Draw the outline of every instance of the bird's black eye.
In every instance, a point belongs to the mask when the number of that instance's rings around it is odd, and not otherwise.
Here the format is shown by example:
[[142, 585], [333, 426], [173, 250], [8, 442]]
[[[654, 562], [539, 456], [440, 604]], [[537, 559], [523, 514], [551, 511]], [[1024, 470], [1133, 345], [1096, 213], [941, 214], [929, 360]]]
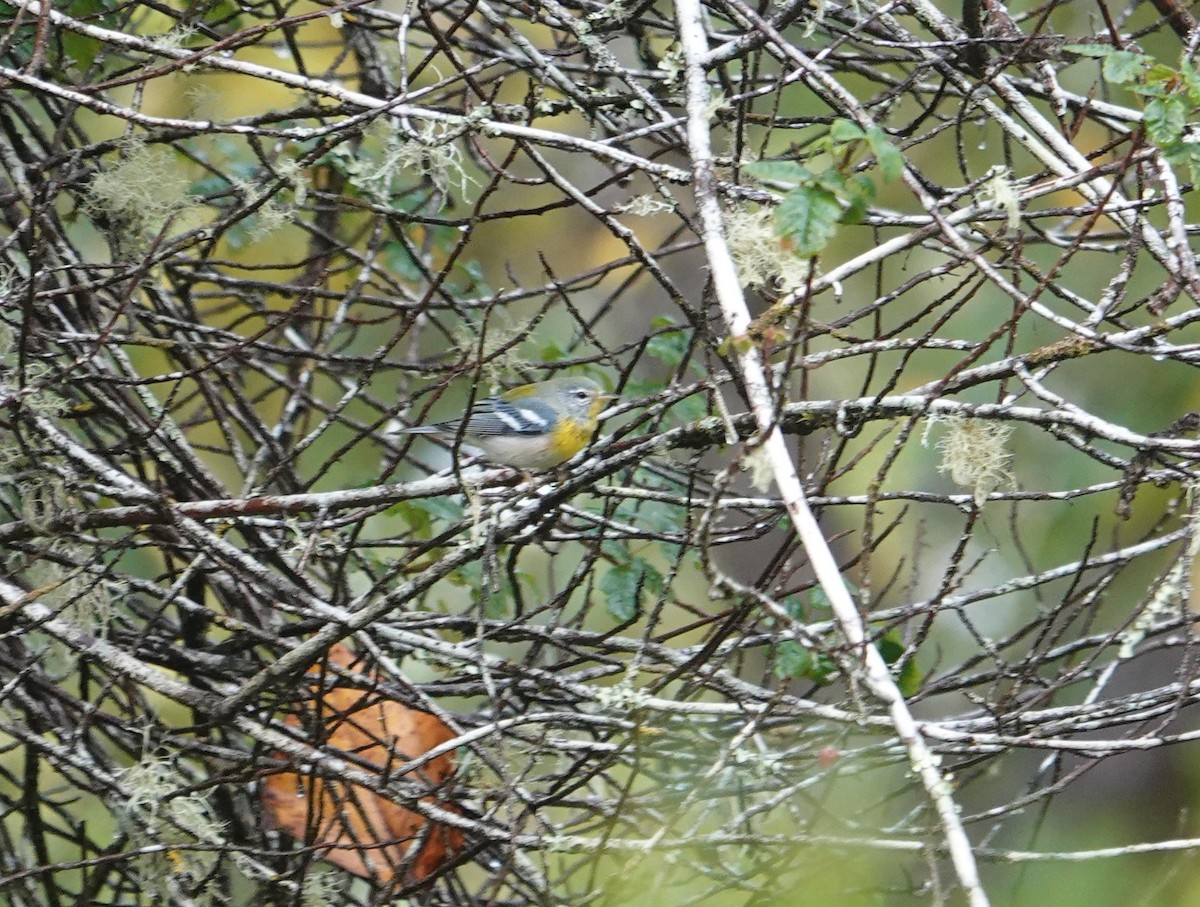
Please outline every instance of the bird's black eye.
[[590, 395], [586, 389], [580, 389], [574, 392], [577, 399], [581, 401], [589, 400]]

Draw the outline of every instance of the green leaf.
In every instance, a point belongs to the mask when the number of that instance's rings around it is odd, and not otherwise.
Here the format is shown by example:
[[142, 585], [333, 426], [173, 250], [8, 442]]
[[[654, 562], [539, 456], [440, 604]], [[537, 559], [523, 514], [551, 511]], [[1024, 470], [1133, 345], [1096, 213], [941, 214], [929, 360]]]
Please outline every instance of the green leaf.
[[848, 204], [841, 214], [840, 221], [846, 224], [856, 224], [861, 222], [865, 216], [868, 204], [875, 197], [876, 189], [874, 182], [864, 174], [856, 174], [847, 181], [842, 194]]
[[804, 622], [815, 619], [818, 614], [823, 618], [831, 612], [832, 608], [824, 591], [819, 586], [815, 586], [802, 595], [789, 595], [782, 602], [784, 609], [789, 616], [799, 621]]
[[456, 264], [455, 272], [467, 276], [467, 288], [482, 295], [492, 292], [486, 280], [482, 264], [476, 260], [467, 260]]
[[782, 604], [784, 611], [792, 618], [798, 621], [806, 621], [805, 607], [804, 602], [797, 595], [789, 595], [783, 599]]
[[469, 561], [445, 576], [445, 581], [451, 585], [460, 588], [467, 588], [477, 590], [481, 587], [483, 580], [483, 570], [481, 561]]
[[398, 241], [389, 241], [383, 247], [383, 252], [387, 266], [391, 273], [401, 279], [411, 282], [420, 282], [423, 278], [423, 273], [406, 246]]
[[1200, 182], [1200, 146], [1194, 143], [1186, 142], [1180, 142], [1164, 150], [1164, 156], [1172, 166], [1179, 167], [1186, 165], [1190, 170], [1193, 184]]
[[756, 179], [798, 186], [812, 179], [813, 175], [807, 168], [793, 161], [758, 161], [745, 164], [742, 171]]
[[904, 663], [897, 679], [897, 686], [904, 698], [909, 698], [920, 692], [922, 677], [914, 660], [910, 659]]
[[1167, 83], [1173, 84], [1180, 79], [1180, 73], [1176, 70], [1159, 62], [1150, 66], [1145, 75], [1143, 80], [1147, 85]]
[[73, 65], [80, 71], [85, 71], [91, 67], [104, 46], [100, 40], [73, 32], [64, 30], [60, 37], [61, 45], [66, 56]]
[[808, 595], [808, 607], [816, 611], [828, 613], [832, 611], [832, 607], [826, 594], [823, 589], [818, 586], [809, 590]]
[[777, 644], [773, 669], [776, 676], [782, 678], [806, 678], [818, 684], [824, 684], [837, 668], [830, 658], [820, 653], [815, 653], [794, 640], [786, 640]]
[[843, 212], [840, 221], [845, 224], [850, 225], [861, 224], [865, 216], [867, 207], [866, 200], [862, 198], [854, 198]]
[[887, 664], [894, 664], [903, 654], [906, 648], [902, 641], [898, 631], [893, 630], [888, 633], [879, 640], [877, 644], [877, 648]]
[[795, 641], [786, 640], [779, 643], [776, 648], [776, 655], [773, 669], [776, 676], [783, 678], [793, 678], [801, 676], [808, 670], [811, 664], [811, 657], [807, 649]]
[[462, 240], [462, 233], [454, 227], [443, 225], [434, 225], [427, 233], [435, 250], [445, 252], [452, 252]]
[[386, 509], [386, 515], [402, 518], [413, 535], [421, 539], [427, 539], [433, 537], [436, 520], [445, 523], [460, 521], [463, 515], [462, 506], [449, 497], [432, 497], [398, 502]]
[[397, 516], [403, 519], [413, 535], [422, 539], [427, 539], [431, 537], [432, 522], [428, 513], [421, 509], [413, 506], [410, 501], [400, 501], [388, 508], [386, 514], [392, 516]]
[[868, 145], [877, 162], [881, 174], [885, 182], [891, 182], [899, 179], [903, 172], [905, 162], [903, 154], [895, 146], [880, 127], [872, 127], [867, 130], [866, 137]]
[[1144, 111], [1144, 121], [1149, 138], [1155, 143], [1161, 146], [1171, 145], [1179, 140], [1187, 123], [1187, 109], [1184, 100], [1176, 95], [1152, 100], [1146, 104]]
[[1190, 171], [1193, 184], [1200, 183], [1200, 150], [1193, 145], [1184, 146], [1188, 149], [1188, 164]]
[[648, 341], [646, 347], [647, 354], [657, 359], [670, 368], [675, 368], [683, 362], [690, 344], [691, 331], [682, 329], [676, 329], [659, 334]]
[[1102, 70], [1105, 79], [1113, 83], [1123, 85], [1135, 81], [1148, 67], [1151, 63], [1151, 59], [1143, 55], [1128, 51], [1117, 50], [1105, 57]]
[[1160, 64], [1154, 64], [1148, 68], [1143, 76], [1136, 83], [1126, 86], [1132, 91], [1142, 97], [1165, 97], [1173, 95], [1178, 91], [1181, 79], [1179, 72], [1167, 66]]
[[605, 597], [607, 610], [616, 620], [623, 623], [634, 619], [640, 614], [643, 595], [647, 594], [656, 595], [663, 590], [663, 576], [642, 558], [634, 557], [626, 563], [613, 566], [601, 578], [598, 585], [601, 594]]
[[[95, 25], [112, 28], [117, 26], [112, 13], [121, 5], [110, 0], [72, 0], [65, 4], [65, 12], [73, 18], [81, 19]], [[82, 53], [82, 57], [76, 57], [74, 52], [68, 50], [68, 55], [80, 66], [90, 66], [101, 46], [99, 39], [87, 39], [88, 43], [78, 42], [75, 47]], [[64, 49], [68, 48], [67, 33], [62, 34]], [[75, 38], [83, 40], [86, 36], [70, 33]]]
[[840, 199], [844, 197], [847, 191], [847, 178], [837, 169], [830, 167], [814, 175], [814, 179], [810, 182], [809, 187], [824, 189]]
[[[709, 415], [708, 403], [704, 395], [696, 394], [679, 401], [671, 407], [671, 413], [684, 423], [696, 421]], [[704, 374], [703, 369], [697, 363], [693, 362], [693, 370], [702, 375]]]
[[489, 592], [483, 600], [483, 615], [489, 619], [502, 619], [511, 615], [513, 610], [509, 603], [515, 600], [511, 590], [511, 583], [503, 582], [501, 592]]
[[[647, 531], [662, 535], [678, 531], [679, 527], [686, 522], [686, 511], [682, 506], [667, 502], [634, 500], [626, 500], [617, 508], [616, 519], [627, 522], [633, 523]], [[601, 508], [597, 508], [598, 515]]]
[[1189, 99], [1195, 104], [1200, 104], [1200, 76], [1189, 60], [1184, 59], [1181, 63], [1179, 74], [1181, 80], [1186, 88]]
[[449, 496], [438, 496], [425, 498], [413, 499], [410, 503], [426, 511], [434, 517], [450, 522], [456, 522], [462, 519], [464, 515], [464, 508], [458, 500]]
[[547, 341], [539, 350], [539, 356], [542, 361], [546, 363], [554, 363], [560, 361], [566, 357], [566, 352], [556, 341]]
[[833, 236], [842, 213], [841, 207], [836, 196], [830, 190], [813, 187], [802, 187], [788, 193], [775, 211], [776, 232], [792, 242], [796, 254], [805, 257], [817, 254], [825, 247]]
[[844, 144], [863, 139], [869, 135], [859, 125], [850, 120], [838, 119], [831, 124], [829, 132], [829, 138], [833, 143]]
[[[913, 658], [909, 658], [902, 666], [896, 679], [897, 685], [902, 695], [907, 698], [912, 696], [919, 691], [922, 678]], [[893, 665], [901, 658], [906, 649], [898, 631], [893, 630], [880, 639], [877, 644], [877, 648], [887, 664]]]

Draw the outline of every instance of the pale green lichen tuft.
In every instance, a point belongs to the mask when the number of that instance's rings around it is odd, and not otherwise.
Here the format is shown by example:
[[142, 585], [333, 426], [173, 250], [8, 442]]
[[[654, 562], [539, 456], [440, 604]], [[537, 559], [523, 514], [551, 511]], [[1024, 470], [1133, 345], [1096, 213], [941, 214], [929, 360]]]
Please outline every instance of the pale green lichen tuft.
[[[146, 753], [141, 760], [121, 773], [120, 780], [128, 797], [117, 808], [121, 823], [134, 847], [143, 850], [134, 863], [141, 887], [152, 897], [163, 903], [177, 903], [181, 892], [187, 891], [190, 903], [201, 905], [215, 904], [219, 893], [214, 874], [223, 841], [224, 825], [216, 818], [204, 793], [193, 789], [183, 795], [177, 792], [193, 788], [194, 784], [176, 769], [170, 756], [160, 753]], [[197, 849], [196, 844], [207, 845]]]
[[660, 197], [645, 194], [632, 198], [627, 202], [616, 206], [614, 210], [618, 213], [626, 213], [636, 216], [650, 216], [655, 214], [669, 212], [675, 210], [675, 205]]
[[947, 473], [956, 484], [973, 489], [975, 503], [982, 506], [990, 493], [1003, 482], [1014, 484], [1008, 465], [1012, 456], [1006, 445], [1013, 430], [1011, 426], [998, 422], [953, 415], [939, 416], [935, 419], [946, 427], [946, 434], [936, 445], [943, 458], [938, 468], [940, 472]]
[[90, 215], [104, 217], [110, 222], [123, 250], [128, 252], [143, 248], [164, 230], [169, 222], [179, 222], [183, 214], [194, 208], [193, 198], [190, 194], [191, 181], [181, 160], [167, 149], [150, 147], [141, 142], [131, 140], [124, 143], [118, 160], [95, 177], [90, 184], [84, 207]]
[[741, 459], [741, 466], [749, 473], [751, 485], [760, 492], [764, 492], [770, 489], [774, 480], [774, 470], [769, 454], [764, 446], [758, 446], [744, 453]]
[[467, 194], [468, 186], [475, 182], [466, 173], [462, 151], [458, 145], [459, 130], [452, 130], [448, 125], [430, 121], [425, 123], [416, 132], [404, 133], [391, 124], [382, 127], [383, 150], [374, 162], [345, 162], [353, 185], [382, 203], [388, 203], [396, 190], [399, 179], [405, 187], [411, 185], [412, 175], [418, 174], [427, 179], [444, 195], [455, 183], [463, 195]]
[[304, 907], [325, 907], [336, 902], [341, 891], [342, 882], [338, 875], [332, 872], [308, 871], [300, 882], [300, 904]]
[[150, 38], [152, 46], [161, 51], [168, 54], [185, 49], [198, 34], [198, 28], [190, 25], [181, 25], [164, 33]]
[[527, 326], [512, 325], [502, 314], [489, 317], [485, 332], [476, 322], [458, 324], [453, 333], [454, 339], [459, 348], [477, 351], [481, 367], [482, 386], [490, 392], [501, 388], [504, 377], [523, 372], [529, 368], [531, 363], [517, 352], [521, 336], [527, 332]]
[[808, 259], [798, 257], [784, 246], [775, 230], [773, 211], [768, 208], [757, 209], [735, 208], [724, 215], [728, 247], [742, 285], [778, 290], [785, 293], [801, 289], [809, 283], [812, 265]]
[[981, 200], [1005, 212], [1007, 217], [1006, 225], [1008, 233], [1014, 233], [1019, 229], [1021, 217], [1021, 208], [1019, 194], [1008, 168], [997, 165], [990, 169], [987, 179], [980, 188]]

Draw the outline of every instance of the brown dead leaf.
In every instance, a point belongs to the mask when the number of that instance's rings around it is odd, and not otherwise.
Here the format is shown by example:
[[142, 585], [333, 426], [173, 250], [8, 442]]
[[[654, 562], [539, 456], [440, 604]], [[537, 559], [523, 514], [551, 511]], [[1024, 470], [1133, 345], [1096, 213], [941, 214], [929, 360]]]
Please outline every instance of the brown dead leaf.
[[[463, 846], [460, 831], [436, 824], [363, 786], [285, 771], [266, 778], [262, 798], [268, 822], [283, 832], [316, 848], [317, 855], [381, 886], [391, 885], [400, 871], [408, 884], [428, 879]], [[392, 769], [457, 736], [438, 717], [381, 696], [377, 691], [329, 684], [327, 671], [324, 690], [314, 684], [303, 716], [291, 713], [285, 720], [294, 727], [321, 727], [320, 745], [356, 757], [356, 768], [392, 779]], [[420, 781], [439, 792], [453, 772], [452, 756], [440, 755], [403, 778]], [[331, 647], [327, 662], [378, 679], [374, 671], [365, 671], [345, 645]], [[433, 794], [425, 802], [447, 805], [441, 795]], [[406, 865], [407, 853], [412, 845], [420, 848]], [[309, 670], [310, 675], [322, 672], [320, 664]]]

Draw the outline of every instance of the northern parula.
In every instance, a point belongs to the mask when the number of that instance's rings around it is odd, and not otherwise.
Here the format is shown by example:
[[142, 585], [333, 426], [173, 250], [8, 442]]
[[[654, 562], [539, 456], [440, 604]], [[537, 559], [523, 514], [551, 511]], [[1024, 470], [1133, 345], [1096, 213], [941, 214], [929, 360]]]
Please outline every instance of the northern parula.
[[481, 450], [485, 458], [494, 463], [525, 470], [546, 470], [565, 462], [584, 448], [596, 430], [599, 415], [606, 403], [615, 398], [590, 379], [581, 377], [561, 377], [524, 385], [476, 402], [464, 420], [451, 420], [426, 426], [403, 428], [398, 431], [456, 437], [461, 429], [464, 439]]

